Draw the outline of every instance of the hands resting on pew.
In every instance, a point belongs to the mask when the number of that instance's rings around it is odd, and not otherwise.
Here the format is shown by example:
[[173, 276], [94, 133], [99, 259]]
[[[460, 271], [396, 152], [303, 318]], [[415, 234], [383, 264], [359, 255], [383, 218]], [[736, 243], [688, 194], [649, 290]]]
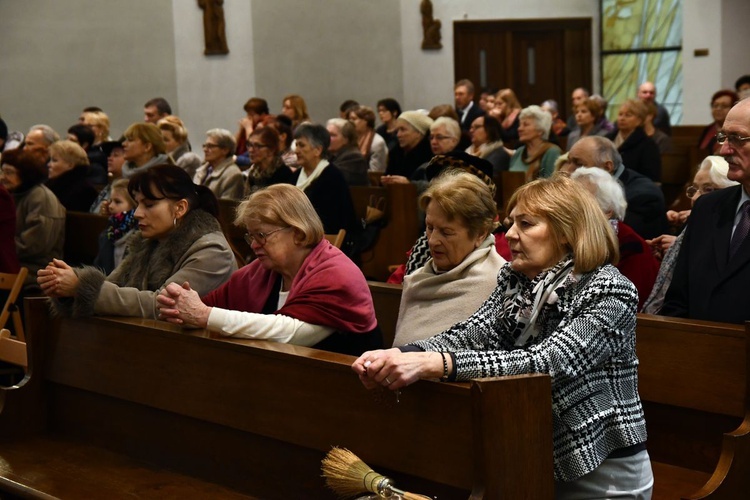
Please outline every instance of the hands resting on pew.
[[79, 279], [72, 267], [63, 261], [58, 259], [54, 259], [45, 268], [41, 269], [37, 272], [37, 281], [46, 296], [55, 298], [68, 297], [74, 296], [79, 284]]
[[[366, 388], [371, 389], [381, 386], [394, 390], [402, 388], [422, 379], [437, 379], [444, 375], [443, 355], [438, 352], [402, 352], [397, 347], [385, 350], [368, 351], [363, 354], [352, 364], [352, 368], [358, 375], [360, 380]], [[451, 356], [446, 356], [447, 372], [451, 373], [453, 369]]]
[[205, 305], [201, 300], [197, 292], [192, 289], [187, 281], [181, 286], [176, 283], [171, 283], [164, 288], [156, 298], [157, 302], [158, 316], [161, 319], [174, 324], [204, 328], [207, 326], [211, 307]]

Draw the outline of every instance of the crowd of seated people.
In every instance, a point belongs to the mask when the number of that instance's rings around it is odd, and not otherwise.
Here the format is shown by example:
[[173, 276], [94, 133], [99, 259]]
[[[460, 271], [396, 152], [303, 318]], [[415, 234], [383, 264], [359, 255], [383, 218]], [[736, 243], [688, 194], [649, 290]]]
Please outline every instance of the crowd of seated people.
[[[382, 125], [376, 129], [374, 109], [348, 101], [341, 107], [342, 117], [312, 121], [302, 96], [287, 94], [277, 117], [257, 98], [248, 101], [237, 135], [221, 127], [208, 130], [201, 157], [192, 151], [184, 123], [158, 100], [146, 104], [146, 122], [133, 124], [114, 142], [100, 110], [85, 111], [78, 139], [106, 158], [110, 183], [97, 194], [89, 179], [91, 152], [42, 125], [32, 127], [20, 148], [4, 152], [0, 161], [4, 219], [13, 210], [15, 260], [7, 268], [28, 267], [27, 293], [44, 293], [57, 314], [74, 318], [92, 315], [136, 316], [207, 329], [223, 336], [283, 342], [357, 355], [352, 367], [366, 387], [397, 390], [421, 379], [464, 381], [476, 377], [543, 372], [553, 377], [555, 487], [571, 496], [608, 487], [648, 497], [653, 482], [645, 442], [644, 417], [637, 394], [637, 362], [634, 339], [637, 310], [738, 323], [745, 319], [737, 291], [749, 261], [750, 199], [750, 105], [730, 92], [718, 92], [711, 98], [713, 121], [700, 139], [700, 149], [720, 154], [704, 160], [687, 195], [696, 206], [682, 235], [665, 235], [667, 219], [684, 225], [689, 213], [668, 213], [660, 186], [660, 145], [668, 144], [671, 123], [650, 85], [642, 85], [636, 97], [620, 104], [616, 129], [607, 122], [601, 99], [577, 88], [573, 122], [565, 122], [555, 106], [522, 106], [512, 89], [484, 93], [482, 105], [465, 103], [474, 86], [456, 84], [456, 104], [403, 112], [398, 102], [389, 98], [376, 103]], [[368, 172], [382, 172], [381, 184], [416, 183], [425, 230], [390, 281], [403, 284], [394, 347], [384, 345], [366, 277], [346, 252], [359, 226], [350, 188], [372, 183]], [[70, 267], [62, 255], [66, 209], [109, 215], [95, 266]], [[218, 219], [219, 198], [239, 201], [235, 223], [244, 229], [255, 260], [240, 269]], [[494, 177], [505, 170], [523, 172], [526, 183], [510, 198], [506, 221], [498, 221]], [[567, 131], [568, 159], [557, 174], [555, 165], [562, 151], [550, 138]], [[323, 236], [343, 229], [348, 239], [342, 252]], [[635, 473], [627, 478], [611, 472], [624, 460]], [[718, 299], [697, 300], [714, 289]], [[603, 383], [609, 390], [593, 393]]]

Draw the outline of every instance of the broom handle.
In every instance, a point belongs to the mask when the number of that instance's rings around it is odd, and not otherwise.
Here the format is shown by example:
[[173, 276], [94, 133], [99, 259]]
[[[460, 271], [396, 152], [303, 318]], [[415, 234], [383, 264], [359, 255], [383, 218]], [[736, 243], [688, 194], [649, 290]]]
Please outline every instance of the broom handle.
[[422, 495], [417, 494], [404, 491], [389, 485], [391, 491], [400, 495], [406, 500], [430, 500], [430, 498]]

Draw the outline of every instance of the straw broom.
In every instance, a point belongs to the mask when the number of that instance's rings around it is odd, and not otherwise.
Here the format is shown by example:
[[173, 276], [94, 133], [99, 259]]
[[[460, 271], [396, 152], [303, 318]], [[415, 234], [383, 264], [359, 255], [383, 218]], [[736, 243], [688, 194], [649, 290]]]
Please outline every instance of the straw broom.
[[387, 498], [392, 494], [398, 494], [406, 500], [424, 500], [430, 498], [400, 490], [393, 486], [392, 480], [374, 471], [366, 464], [348, 449], [333, 447], [323, 460], [321, 468], [326, 481], [327, 486], [342, 498], [350, 497], [365, 492], [374, 493], [383, 498]]

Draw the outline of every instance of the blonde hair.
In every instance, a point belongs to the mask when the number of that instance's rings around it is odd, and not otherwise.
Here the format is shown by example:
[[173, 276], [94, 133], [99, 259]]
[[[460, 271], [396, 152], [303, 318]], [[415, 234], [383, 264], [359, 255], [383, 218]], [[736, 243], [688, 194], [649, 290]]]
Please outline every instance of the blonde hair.
[[177, 116], [169, 115], [162, 118], [157, 122], [157, 126], [160, 130], [170, 132], [175, 140], [175, 141], [182, 145], [188, 138], [188, 133], [183, 122]]
[[621, 109], [625, 108], [635, 115], [643, 122], [645, 121], [648, 114], [648, 109], [645, 103], [639, 99], [626, 99], [621, 105]]
[[77, 143], [70, 140], [60, 140], [49, 146], [49, 153], [52, 154], [59, 155], [63, 161], [70, 163], [74, 166], [78, 166], [82, 165], [87, 166], [90, 164], [87, 154], [83, 148]]
[[125, 139], [130, 141], [137, 139], [146, 144], [151, 144], [154, 156], [166, 153], [166, 148], [160, 131], [158, 127], [151, 123], [145, 123], [137, 122], [128, 127], [124, 134]]
[[307, 109], [306, 103], [304, 99], [300, 95], [294, 94], [290, 94], [285, 96], [282, 100], [282, 105], [287, 99], [290, 103], [290, 107], [294, 110], [295, 116], [296, 117], [292, 120], [294, 126], [301, 122], [310, 120]]
[[298, 233], [302, 235], [301, 244], [308, 247], [313, 247], [321, 241], [324, 235], [323, 225], [317, 213], [305, 193], [295, 186], [288, 184], [275, 184], [259, 190], [240, 203], [237, 209], [234, 224], [241, 227], [247, 226], [252, 220], [274, 225], [292, 227]]
[[106, 140], [110, 133], [110, 121], [108, 115], [102, 111], [88, 111], [83, 113], [85, 124], [91, 126], [95, 125], [101, 127], [102, 131], [99, 135], [95, 133], [95, 143], [99, 140]]
[[131, 209], [136, 207], [136, 202], [130, 194], [128, 187], [129, 183], [129, 179], [122, 179], [122, 178], [114, 181], [111, 186], [111, 192], [113, 195], [115, 191], [119, 192], [131, 206]]
[[449, 220], [460, 219], [467, 228], [470, 237], [474, 238], [480, 234], [488, 234], [498, 226], [495, 220], [497, 213], [497, 207], [489, 187], [476, 176], [459, 169], [449, 169], [434, 179], [418, 201], [420, 206], [424, 211], [430, 203], [434, 202], [447, 216]]
[[583, 185], [563, 175], [556, 174], [550, 178], [537, 179], [520, 187], [512, 196], [508, 205], [509, 213], [517, 206], [521, 206], [532, 215], [544, 218], [549, 225], [553, 240], [561, 253], [572, 252], [575, 263], [575, 273], [587, 273], [606, 263], [615, 264], [619, 261], [619, 246], [615, 235], [605, 216], [594, 197]]

